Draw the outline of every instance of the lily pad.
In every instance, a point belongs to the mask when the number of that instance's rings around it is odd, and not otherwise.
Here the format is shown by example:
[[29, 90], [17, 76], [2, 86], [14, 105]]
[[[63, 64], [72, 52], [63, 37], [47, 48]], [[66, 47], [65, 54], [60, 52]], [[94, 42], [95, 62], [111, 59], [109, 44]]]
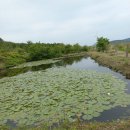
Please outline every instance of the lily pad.
[[57, 68], [51, 68], [44, 71], [39, 71], [30, 73], [26, 73], [13, 77], [0, 79], [0, 107], [1, 107], [0, 111], [1, 115], [0, 116], [0, 122], [2, 125], [4, 121], [9, 119], [13, 121], [17, 122], [18, 125], [31, 125], [43, 121], [49, 122], [52, 124], [62, 120], [67, 119], [71, 121], [78, 115], [80, 115], [82, 119], [87, 120], [91, 120], [92, 118], [100, 116], [101, 112], [112, 108], [118, 106], [126, 106], [130, 104], [130, 95], [125, 93], [125, 89], [126, 83], [110, 74], [96, 72], [94, 71], [90, 71], [74, 69], [70, 69], [62, 67]]

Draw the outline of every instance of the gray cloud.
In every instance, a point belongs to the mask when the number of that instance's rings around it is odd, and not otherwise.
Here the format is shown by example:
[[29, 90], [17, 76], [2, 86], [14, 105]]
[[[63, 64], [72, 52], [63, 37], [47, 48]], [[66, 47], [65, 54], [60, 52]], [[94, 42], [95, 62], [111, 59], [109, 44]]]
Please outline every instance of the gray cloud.
[[122, 0], [83, 0], [5, 0], [0, 2], [0, 35], [3, 39], [18, 42], [25, 42], [28, 40], [46, 42], [56, 42], [73, 43], [77, 42], [81, 44], [87, 44], [92, 45], [96, 40], [97, 36], [105, 36], [112, 40], [115, 39], [120, 39], [130, 37], [130, 1], [126, 0], [122, 1]]

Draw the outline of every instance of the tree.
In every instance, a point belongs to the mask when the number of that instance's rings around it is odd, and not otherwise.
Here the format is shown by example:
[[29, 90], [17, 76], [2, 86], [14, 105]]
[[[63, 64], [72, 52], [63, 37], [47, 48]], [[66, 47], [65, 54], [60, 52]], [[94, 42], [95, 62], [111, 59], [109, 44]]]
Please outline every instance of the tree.
[[73, 49], [72, 45], [68, 44], [65, 46], [65, 53], [67, 54], [72, 52], [73, 50]]
[[103, 52], [108, 49], [108, 46], [110, 42], [109, 43], [109, 39], [101, 37], [99, 38], [97, 38], [97, 42], [96, 47], [98, 51], [103, 51]]
[[89, 50], [88, 46], [84, 45], [82, 48], [82, 51], [88, 51]]
[[81, 48], [81, 46], [77, 43], [78, 44], [74, 44], [73, 47], [73, 51], [76, 52], [80, 52]]
[[33, 44], [33, 42], [29, 40], [28, 39], [27, 44]]

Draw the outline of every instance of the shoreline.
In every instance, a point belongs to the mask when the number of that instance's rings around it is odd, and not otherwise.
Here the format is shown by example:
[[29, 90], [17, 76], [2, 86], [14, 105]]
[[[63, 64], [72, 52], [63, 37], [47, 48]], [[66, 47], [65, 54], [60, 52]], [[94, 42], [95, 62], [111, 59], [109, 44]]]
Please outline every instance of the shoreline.
[[97, 52], [88, 52], [88, 54], [89, 56], [100, 64], [109, 68], [113, 70], [122, 74], [128, 79], [130, 79], [130, 60], [129, 56], [128, 58], [121, 56], [120, 56], [113, 54], [109, 53]]
[[[66, 54], [62, 56], [54, 58], [42, 59], [43, 60], [47, 60], [51, 59], [54, 60], [58, 60], [66, 58], [77, 57], [84, 56], [88, 54], [88, 52], [81, 52], [77, 53], [74, 53]], [[4, 64], [6, 63], [2, 62], [0, 67], [0, 71], [5, 71], [3, 70], [9, 69], [18, 65], [25, 63], [36, 61], [36, 60], [33, 60], [34, 61], [30, 61], [22, 62], [18, 64], [10, 66], [7, 65], [9, 64]], [[39, 60], [37, 60], [37, 61], [41, 61]]]
[[8, 126], [0, 126], [0, 129], [5, 130], [11, 130], [9, 129], [16, 130], [48, 130], [49, 127], [52, 130], [130, 130], [130, 121], [129, 119], [127, 120], [119, 120], [108, 122], [91, 122], [85, 123], [87, 122], [82, 122], [79, 120], [75, 121], [77, 122], [70, 123], [67, 121], [64, 122], [55, 127], [55, 126], [50, 127], [45, 123], [41, 123], [33, 127], [25, 126], [15, 127], [11, 128]]

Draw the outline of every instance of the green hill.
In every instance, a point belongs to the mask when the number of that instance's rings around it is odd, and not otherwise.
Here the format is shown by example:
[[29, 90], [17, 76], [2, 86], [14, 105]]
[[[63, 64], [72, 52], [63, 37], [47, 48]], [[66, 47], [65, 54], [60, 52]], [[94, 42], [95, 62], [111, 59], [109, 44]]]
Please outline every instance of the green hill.
[[113, 44], [126, 44], [130, 43], [130, 38], [126, 38], [128, 39], [116, 40], [114, 40], [109, 43]]

